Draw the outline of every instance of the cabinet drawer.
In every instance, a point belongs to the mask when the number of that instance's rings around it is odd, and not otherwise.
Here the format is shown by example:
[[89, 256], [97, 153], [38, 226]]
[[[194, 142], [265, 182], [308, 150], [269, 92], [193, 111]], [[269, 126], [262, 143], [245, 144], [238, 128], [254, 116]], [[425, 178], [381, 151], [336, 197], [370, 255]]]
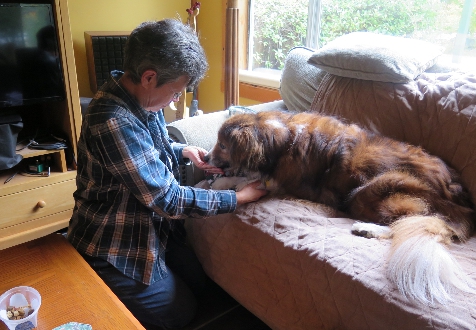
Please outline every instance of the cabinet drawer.
[[3, 196], [0, 197], [0, 208], [2, 215], [0, 219], [0, 229], [7, 227], [21, 224], [32, 220], [38, 218], [44, 217], [73, 208], [74, 204], [73, 193], [76, 187], [74, 179], [43, 186], [37, 188]]

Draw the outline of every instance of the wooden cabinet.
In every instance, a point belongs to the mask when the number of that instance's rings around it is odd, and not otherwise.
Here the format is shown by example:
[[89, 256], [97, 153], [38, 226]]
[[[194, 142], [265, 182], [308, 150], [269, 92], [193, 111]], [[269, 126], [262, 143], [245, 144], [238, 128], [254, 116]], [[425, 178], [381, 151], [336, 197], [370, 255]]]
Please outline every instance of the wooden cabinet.
[[[4, 249], [51, 233], [60, 229], [67, 227], [74, 206], [73, 193], [76, 187], [75, 182], [76, 172], [74, 162], [67, 159], [65, 150], [34, 150], [26, 148], [19, 152], [23, 157], [22, 162], [14, 168], [8, 170], [0, 171], [0, 249]], [[51, 0], [54, 10], [57, 33], [60, 49], [60, 55], [66, 92], [65, 100], [41, 105], [19, 107], [17, 111], [21, 114], [24, 124], [24, 131], [33, 130], [39, 127], [50, 129], [56, 133], [58, 132], [69, 141], [70, 146], [67, 151], [76, 153], [81, 124], [81, 114], [72, 39], [69, 22], [67, 0]], [[16, 175], [7, 183], [3, 183], [12, 175], [23, 168], [28, 161], [42, 156], [50, 158], [52, 163], [50, 177], [34, 177], [24, 176], [21, 172]]]

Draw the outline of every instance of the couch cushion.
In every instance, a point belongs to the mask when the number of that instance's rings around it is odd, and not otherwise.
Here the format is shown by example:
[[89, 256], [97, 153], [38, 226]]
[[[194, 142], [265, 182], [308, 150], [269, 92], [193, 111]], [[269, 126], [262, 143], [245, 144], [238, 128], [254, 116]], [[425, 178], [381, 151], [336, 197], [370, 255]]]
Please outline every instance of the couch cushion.
[[377, 34], [366, 32], [354, 32], [337, 38], [314, 53], [309, 59], [309, 63], [321, 69], [338, 76], [353, 78], [386, 82], [401, 83], [409, 82], [436, 63], [438, 58], [442, 53], [442, 47], [421, 40]]
[[307, 63], [309, 57], [313, 54], [315, 50], [304, 47], [296, 47], [290, 51], [286, 59], [281, 78], [280, 91], [281, 96], [287, 108], [294, 111], [305, 111], [309, 110], [311, 104], [316, 91], [322, 79], [326, 72], [314, 66]]

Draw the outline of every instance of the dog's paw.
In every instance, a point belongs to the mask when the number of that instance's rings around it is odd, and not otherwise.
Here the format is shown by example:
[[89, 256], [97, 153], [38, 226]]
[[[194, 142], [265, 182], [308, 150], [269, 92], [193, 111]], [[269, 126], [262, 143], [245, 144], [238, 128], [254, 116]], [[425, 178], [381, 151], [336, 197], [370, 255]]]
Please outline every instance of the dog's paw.
[[247, 181], [246, 177], [221, 177], [217, 179], [211, 184], [211, 188], [215, 190], [231, 190], [229, 189], [236, 190], [234, 189], [239, 190], [238, 188], [242, 183]]
[[211, 189], [211, 188], [210, 184], [208, 180], [203, 180], [201, 181], [196, 184], [195, 183], [195, 187], [205, 189]]
[[245, 179], [241, 181], [236, 185], [236, 189], [234, 190], [238, 191], [242, 190], [245, 186], [254, 181], [256, 180], [251, 180], [251, 181], [245, 178], [243, 178]]
[[355, 222], [352, 227], [351, 233], [355, 235], [369, 238], [386, 238], [390, 237], [391, 229], [387, 226], [383, 226], [372, 223]]
[[273, 179], [269, 179], [264, 182], [264, 186], [263, 189], [273, 192], [278, 192], [280, 189], [280, 187], [277, 182]]

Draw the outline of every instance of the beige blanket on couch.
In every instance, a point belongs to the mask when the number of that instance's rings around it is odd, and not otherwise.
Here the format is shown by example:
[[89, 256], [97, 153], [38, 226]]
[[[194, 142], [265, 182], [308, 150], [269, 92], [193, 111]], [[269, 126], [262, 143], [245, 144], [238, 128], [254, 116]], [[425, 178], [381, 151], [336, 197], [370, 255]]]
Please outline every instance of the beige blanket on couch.
[[[189, 234], [206, 273], [243, 305], [273, 328], [285, 330], [302, 329], [476, 329], [476, 295], [458, 293], [449, 305], [422, 305], [406, 300], [385, 277], [385, 261], [390, 242], [353, 236], [350, 228], [354, 221], [323, 206], [290, 198], [280, 199], [270, 196], [258, 202], [239, 207], [234, 214], [189, 221]], [[394, 138], [421, 145], [431, 152], [439, 155], [463, 173], [464, 181], [475, 194], [476, 166], [476, 119], [472, 116], [476, 109], [476, 80], [474, 76], [422, 75], [415, 83], [397, 85], [342, 78], [328, 75], [320, 86], [313, 104], [313, 110], [346, 118]], [[467, 243], [452, 245], [451, 250], [466, 272], [476, 280], [476, 236]], [[467, 97], [459, 93], [464, 89]]]

